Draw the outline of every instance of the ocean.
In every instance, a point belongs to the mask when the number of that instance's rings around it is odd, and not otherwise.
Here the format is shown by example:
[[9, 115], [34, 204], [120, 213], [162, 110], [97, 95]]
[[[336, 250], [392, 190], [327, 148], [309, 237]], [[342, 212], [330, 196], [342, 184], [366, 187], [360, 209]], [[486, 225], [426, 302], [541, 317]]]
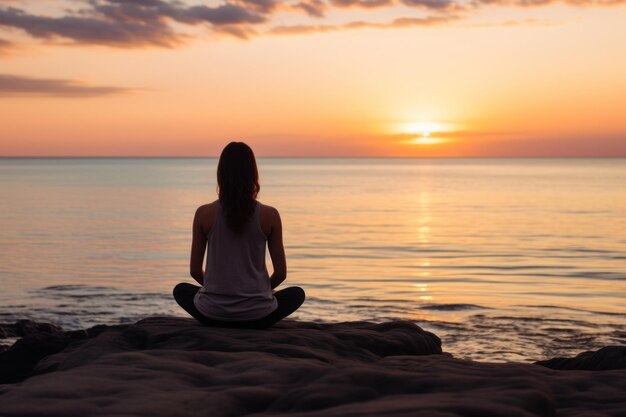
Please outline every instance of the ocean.
[[[259, 158], [261, 184], [260, 201], [278, 208], [282, 216], [289, 274], [285, 284], [304, 287], [308, 299], [292, 318], [319, 322], [410, 320], [442, 337], [444, 351], [461, 358], [497, 362], [539, 360], [626, 342], [626, 159], [283, 159]], [[171, 290], [179, 282], [194, 282], [188, 273], [191, 224], [196, 207], [216, 199], [216, 159], [50, 158], [2, 158], [0, 168], [0, 323], [26, 319], [56, 323], [68, 330], [103, 324], [129, 323], [153, 315], [186, 315], [172, 299]]]

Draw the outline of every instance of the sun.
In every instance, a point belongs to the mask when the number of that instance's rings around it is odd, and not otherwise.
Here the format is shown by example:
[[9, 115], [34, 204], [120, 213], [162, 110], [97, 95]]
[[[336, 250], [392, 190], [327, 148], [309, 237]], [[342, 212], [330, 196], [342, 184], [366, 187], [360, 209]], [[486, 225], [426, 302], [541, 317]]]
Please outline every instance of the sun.
[[447, 141], [440, 136], [446, 131], [446, 127], [442, 123], [428, 122], [413, 122], [400, 125], [398, 129], [402, 135], [409, 138], [405, 143], [417, 145], [433, 145], [442, 143]]

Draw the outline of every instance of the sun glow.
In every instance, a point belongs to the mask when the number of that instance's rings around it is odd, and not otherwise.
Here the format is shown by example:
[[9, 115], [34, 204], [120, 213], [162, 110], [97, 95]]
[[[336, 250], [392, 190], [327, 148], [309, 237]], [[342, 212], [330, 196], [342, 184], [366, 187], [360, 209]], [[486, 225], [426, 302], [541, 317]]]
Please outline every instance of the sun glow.
[[442, 143], [446, 141], [444, 139], [429, 137], [427, 136], [424, 136], [415, 138], [409, 140], [408, 143], [412, 144], [421, 145], [432, 145]]
[[401, 130], [403, 133], [408, 134], [422, 135], [423, 137], [427, 137], [434, 133], [440, 132], [445, 130], [444, 126], [438, 123], [428, 122], [418, 122], [416, 123], [407, 123], [401, 126]]
[[441, 123], [429, 122], [412, 122], [410, 123], [405, 123], [398, 126], [397, 129], [403, 137], [409, 138], [403, 143], [415, 145], [433, 145], [447, 142], [448, 140], [441, 136], [450, 129]]

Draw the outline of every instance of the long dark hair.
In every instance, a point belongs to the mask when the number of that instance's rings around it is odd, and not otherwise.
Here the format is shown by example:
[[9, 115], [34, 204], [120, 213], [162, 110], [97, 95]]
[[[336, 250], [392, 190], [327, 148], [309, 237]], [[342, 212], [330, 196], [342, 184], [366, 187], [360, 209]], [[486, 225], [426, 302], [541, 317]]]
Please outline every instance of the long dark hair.
[[255, 157], [251, 148], [243, 142], [231, 142], [222, 150], [217, 169], [218, 193], [227, 225], [235, 232], [241, 231], [254, 212], [257, 196], [260, 190], [258, 171]]

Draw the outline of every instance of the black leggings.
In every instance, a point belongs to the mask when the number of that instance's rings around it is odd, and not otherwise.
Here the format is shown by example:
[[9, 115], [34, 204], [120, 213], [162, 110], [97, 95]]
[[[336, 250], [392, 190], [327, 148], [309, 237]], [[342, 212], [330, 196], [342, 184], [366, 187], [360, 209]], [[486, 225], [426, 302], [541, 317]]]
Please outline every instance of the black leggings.
[[269, 327], [286, 317], [298, 309], [304, 301], [305, 297], [305, 293], [303, 289], [299, 287], [289, 287], [274, 293], [278, 305], [275, 310], [263, 318], [251, 321], [223, 321], [211, 319], [204, 316], [196, 307], [194, 303], [194, 298], [197, 292], [201, 287], [187, 283], [180, 283], [173, 289], [173, 294], [176, 301], [184, 310], [201, 323], [208, 326], [218, 327], [247, 328], [260, 329]]

